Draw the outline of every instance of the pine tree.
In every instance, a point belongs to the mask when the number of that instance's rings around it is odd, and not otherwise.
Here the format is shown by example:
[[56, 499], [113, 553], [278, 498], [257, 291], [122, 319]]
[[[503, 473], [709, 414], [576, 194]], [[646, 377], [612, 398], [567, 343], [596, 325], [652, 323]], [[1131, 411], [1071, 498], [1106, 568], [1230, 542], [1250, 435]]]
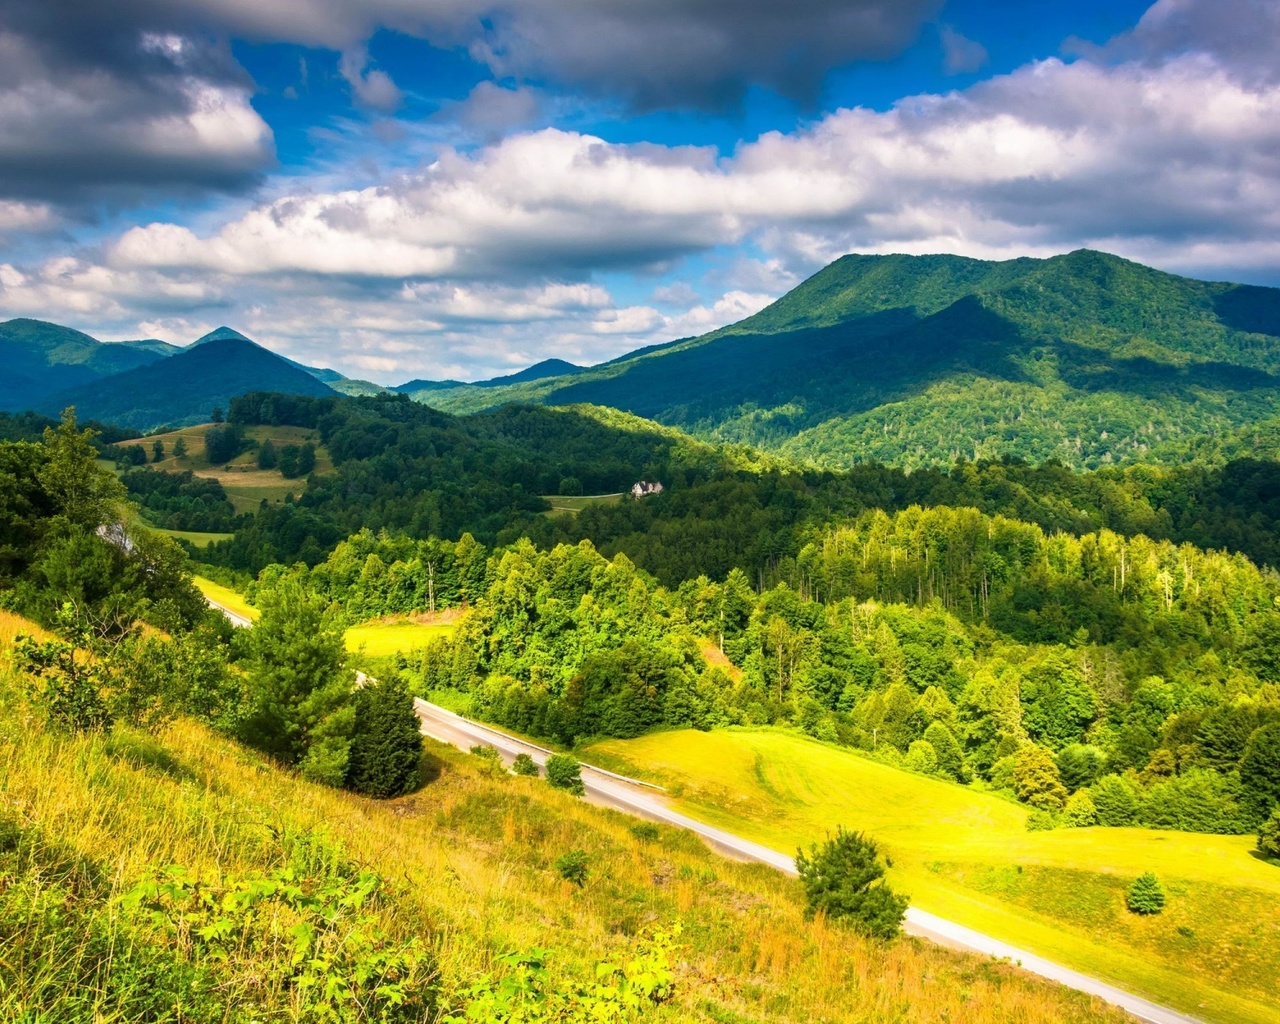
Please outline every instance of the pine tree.
[[875, 841], [861, 832], [847, 832], [841, 827], [834, 838], [828, 838], [821, 846], [814, 844], [807, 856], [802, 850], [797, 852], [796, 867], [806, 898], [806, 916], [823, 913], [827, 918], [845, 920], [856, 930], [875, 938], [889, 939], [898, 935], [908, 903], [907, 897], [895, 893], [883, 880], [884, 870]]
[[1162, 886], [1155, 874], [1147, 871], [1131, 885], [1126, 894], [1126, 905], [1131, 912], [1139, 914], [1148, 915], [1160, 913], [1165, 906], [1166, 896]]
[[388, 798], [411, 792], [419, 783], [423, 745], [419, 719], [415, 713], [413, 699], [398, 676], [381, 681], [371, 681], [354, 693], [355, 729], [351, 739], [346, 781], [349, 788], [373, 797]]

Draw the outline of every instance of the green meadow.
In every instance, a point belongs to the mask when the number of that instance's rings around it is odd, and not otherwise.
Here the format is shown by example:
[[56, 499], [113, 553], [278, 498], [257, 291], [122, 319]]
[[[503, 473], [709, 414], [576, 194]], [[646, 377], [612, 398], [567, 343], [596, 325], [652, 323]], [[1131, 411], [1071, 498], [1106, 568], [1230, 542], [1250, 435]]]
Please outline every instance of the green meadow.
[[[789, 853], [842, 826], [874, 834], [892, 862], [891, 879], [909, 893], [914, 905], [1213, 1022], [1262, 1024], [1280, 1019], [1280, 867], [1254, 857], [1252, 837], [1208, 835], [1130, 828], [1096, 828], [1027, 832], [1028, 809], [1000, 796], [896, 769], [850, 751], [781, 730], [734, 729], [709, 732], [682, 730], [596, 743], [581, 751], [586, 760], [663, 783], [677, 795], [674, 803], [683, 813]], [[1129, 914], [1123, 901], [1126, 886], [1148, 869], [1159, 875], [1170, 897], [1164, 913], [1148, 918]]]

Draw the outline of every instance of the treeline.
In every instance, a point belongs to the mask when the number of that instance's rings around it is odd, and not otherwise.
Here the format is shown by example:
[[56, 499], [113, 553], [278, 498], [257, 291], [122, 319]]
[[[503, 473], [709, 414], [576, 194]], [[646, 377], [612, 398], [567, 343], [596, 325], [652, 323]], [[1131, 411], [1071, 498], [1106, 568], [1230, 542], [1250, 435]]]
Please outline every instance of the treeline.
[[[916, 505], [966, 507], [1080, 535], [1101, 529], [1242, 552], [1259, 564], [1280, 564], [1280, 463], [1242, 458], [1214, 469], [1198, 463], [1180, 468], [1137, 466], [1077, 474], [1053, 460], [1034, 467], [1014, 460], [959, 462], [949, 470], [906, 471], [877, 464], [858, 465], [839, 473], [787, 466], [741, 448], [716, 448], [610, 410], [513, 407], [475, 416], [452, 417], [398, 396], [311, 398], [258, 394], [234, 400], [230, 412], [231, 425], [286, 424], [315, 429], [335, 462], [336, 472], [312, 477], [302, 498], [264, 509], [236, 530], [236, 537], [200, 555], [221, 566], [255, 572], [274, 562], [319, 564], [339, 541], [363, 528], [386, 529], [418, 539], [471, 535], [487, 545], [509, 544], [526, 535], [545, 548], [586, 538], [608, 555], [621, 552], [669, 587], [702, 573], [721, 578], [733, 568], [743, 569], [758, 584], [784, 560], [792, 559], [831, 522], [877, 508], [891, 512]], [[665, 493], [639, 501], [590, 505], [576, 516], [548, 517], [541, 494], [616, 493], [639, 479], [662, 480]]]
[[148, 521], [157, 526], [168, 529], [207, 532], [231, 532], [251, 521], [251, 515], [237, 515], [221, 483], [215, 479], [196, 476], [189, 470], [178, 472], [160, 472], [143, 469], [125, 471], [120, 478], [131, 499], [138, 503]]
[[808, 546], [795, 564], [802, 586], [779, 582], [760, 594], [738, 569], [719, 582], [703, 576], [666, 589], [621, 554], [607, 559], [588, 542], [541, 550], [525, 540], [488, 555], [470, 537], [456, 545], [357, 535], [321, 566], [265, 573], [263, 586], [287, 578], [348, 608], [351, 617], [423, 610], [429, 581], [438, 606], [470, 607], [452, 639], [435, 641], [405, 664], [423, 691], [453, 688], [469, 693], [475, 714], [514, 729], [571, 744], [599, 735], [630, 737], [654, 728], [792, 723], [820, 739], [856, 747], [910, 769], [1010, 791], [1042, 811], [1038, 824], [1138, 824], [1230, 833], [1252, 829], [1280, 800], [1280, 579], [1240, 557], [1103, 531], [1078, 538], [968, 509], [911, 509], [893, 516], [874, 512]]

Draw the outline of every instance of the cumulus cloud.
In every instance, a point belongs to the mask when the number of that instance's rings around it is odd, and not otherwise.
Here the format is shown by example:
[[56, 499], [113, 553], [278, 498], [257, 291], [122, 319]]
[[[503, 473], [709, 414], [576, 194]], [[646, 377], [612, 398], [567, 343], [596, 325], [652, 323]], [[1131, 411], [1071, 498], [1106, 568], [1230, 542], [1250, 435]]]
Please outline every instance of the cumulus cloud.
[[492, 141], [513, 130], [526, 127], [540, 119], [543, 113], [543, 103], [537, 91], [526, 86], [504, 87], [490, 81], [482, 81], [476, 85], [464, 100], [444, 106], [438, 113], [438, 119], [458, 124], [480, 138]]
[[368, 68], [369, 58], [366, 50], [360, 48], [343, 52], [339, 62], [339, 72], [351, 87], [353, 96], [359, 105], [382, 113], [391, 113], [399, 107], [404, 95], [385, 71]]
[[[191, 305], [230, 303], [247, 328], [291, 346], [335, 352], [331, 361], [388, 360], [407, 373], [497, 373], [511, 356], [595, 361], [645, 343], [698, 332], [746, 315], [809, 272], [844, 252], [958, 252], [987, 258], [1045, 255], [1089, 244], [1172, 269], [1229, 276], [1280, 266], [1280, 82], [1241, 71], [1223, 56], [1225, 42], [1204, 51], [1173, 43], [1163, 56], [1135, 36], [1085, 58], [1040, 61], [958, 92], [907, 98], [888, 111], [839, 109], [792, 133], [771, 132], [725, 156], [710, 148], [608, 143], [585, 134], [554, 129], [526, 132], [468, 152], [447, 151], [431, 164], [373, 188], [297, 191], [198, 231], [172, 222], [140, 226], [121, 235], [98, 259], [50, 270], [12, 267], [0, 303], [72, 302], [76, 290], [136, 318], [194, 288], [204, 289]], [[670, 287], [670, 270], [691, 253], [728, 261], [712, 303]], [[654, 273], [668, 274], [647, 305], [618, 303], [594, 281], [603, 270]]]

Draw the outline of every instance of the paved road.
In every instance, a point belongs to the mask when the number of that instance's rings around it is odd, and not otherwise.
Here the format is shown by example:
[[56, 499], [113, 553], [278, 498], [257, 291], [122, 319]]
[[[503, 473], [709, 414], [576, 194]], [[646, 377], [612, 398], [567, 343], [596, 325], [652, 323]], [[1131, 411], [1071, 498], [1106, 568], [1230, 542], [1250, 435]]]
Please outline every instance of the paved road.
[[[1008, 959], [1028, 971], [1120, 1006], [1138, 1019], [1153, 1024], [1203, 1024], [1199, 1020], [1177, 1012], [963, 926], [912, 907], [906, 911], [905, 931], [953, 948]], [[722, 853], [735, 859], [764, 863], [793, 876], [796, 872], [792, 857], [674, 811], [664, 801], [661, 788], [583, 764], [582, 777], [588, 802], [693, 831]], [[493, 745], [508, 764], [520, 753], [528, 753], [540, 767], [551, 751], [460, 716], [418, 698], [414, 704], [425, 735], [467, 751], [474, 745]], [[249, 621], [210, 600], [210, 605], [222, 611], [236, 626], [249, 626]]]

